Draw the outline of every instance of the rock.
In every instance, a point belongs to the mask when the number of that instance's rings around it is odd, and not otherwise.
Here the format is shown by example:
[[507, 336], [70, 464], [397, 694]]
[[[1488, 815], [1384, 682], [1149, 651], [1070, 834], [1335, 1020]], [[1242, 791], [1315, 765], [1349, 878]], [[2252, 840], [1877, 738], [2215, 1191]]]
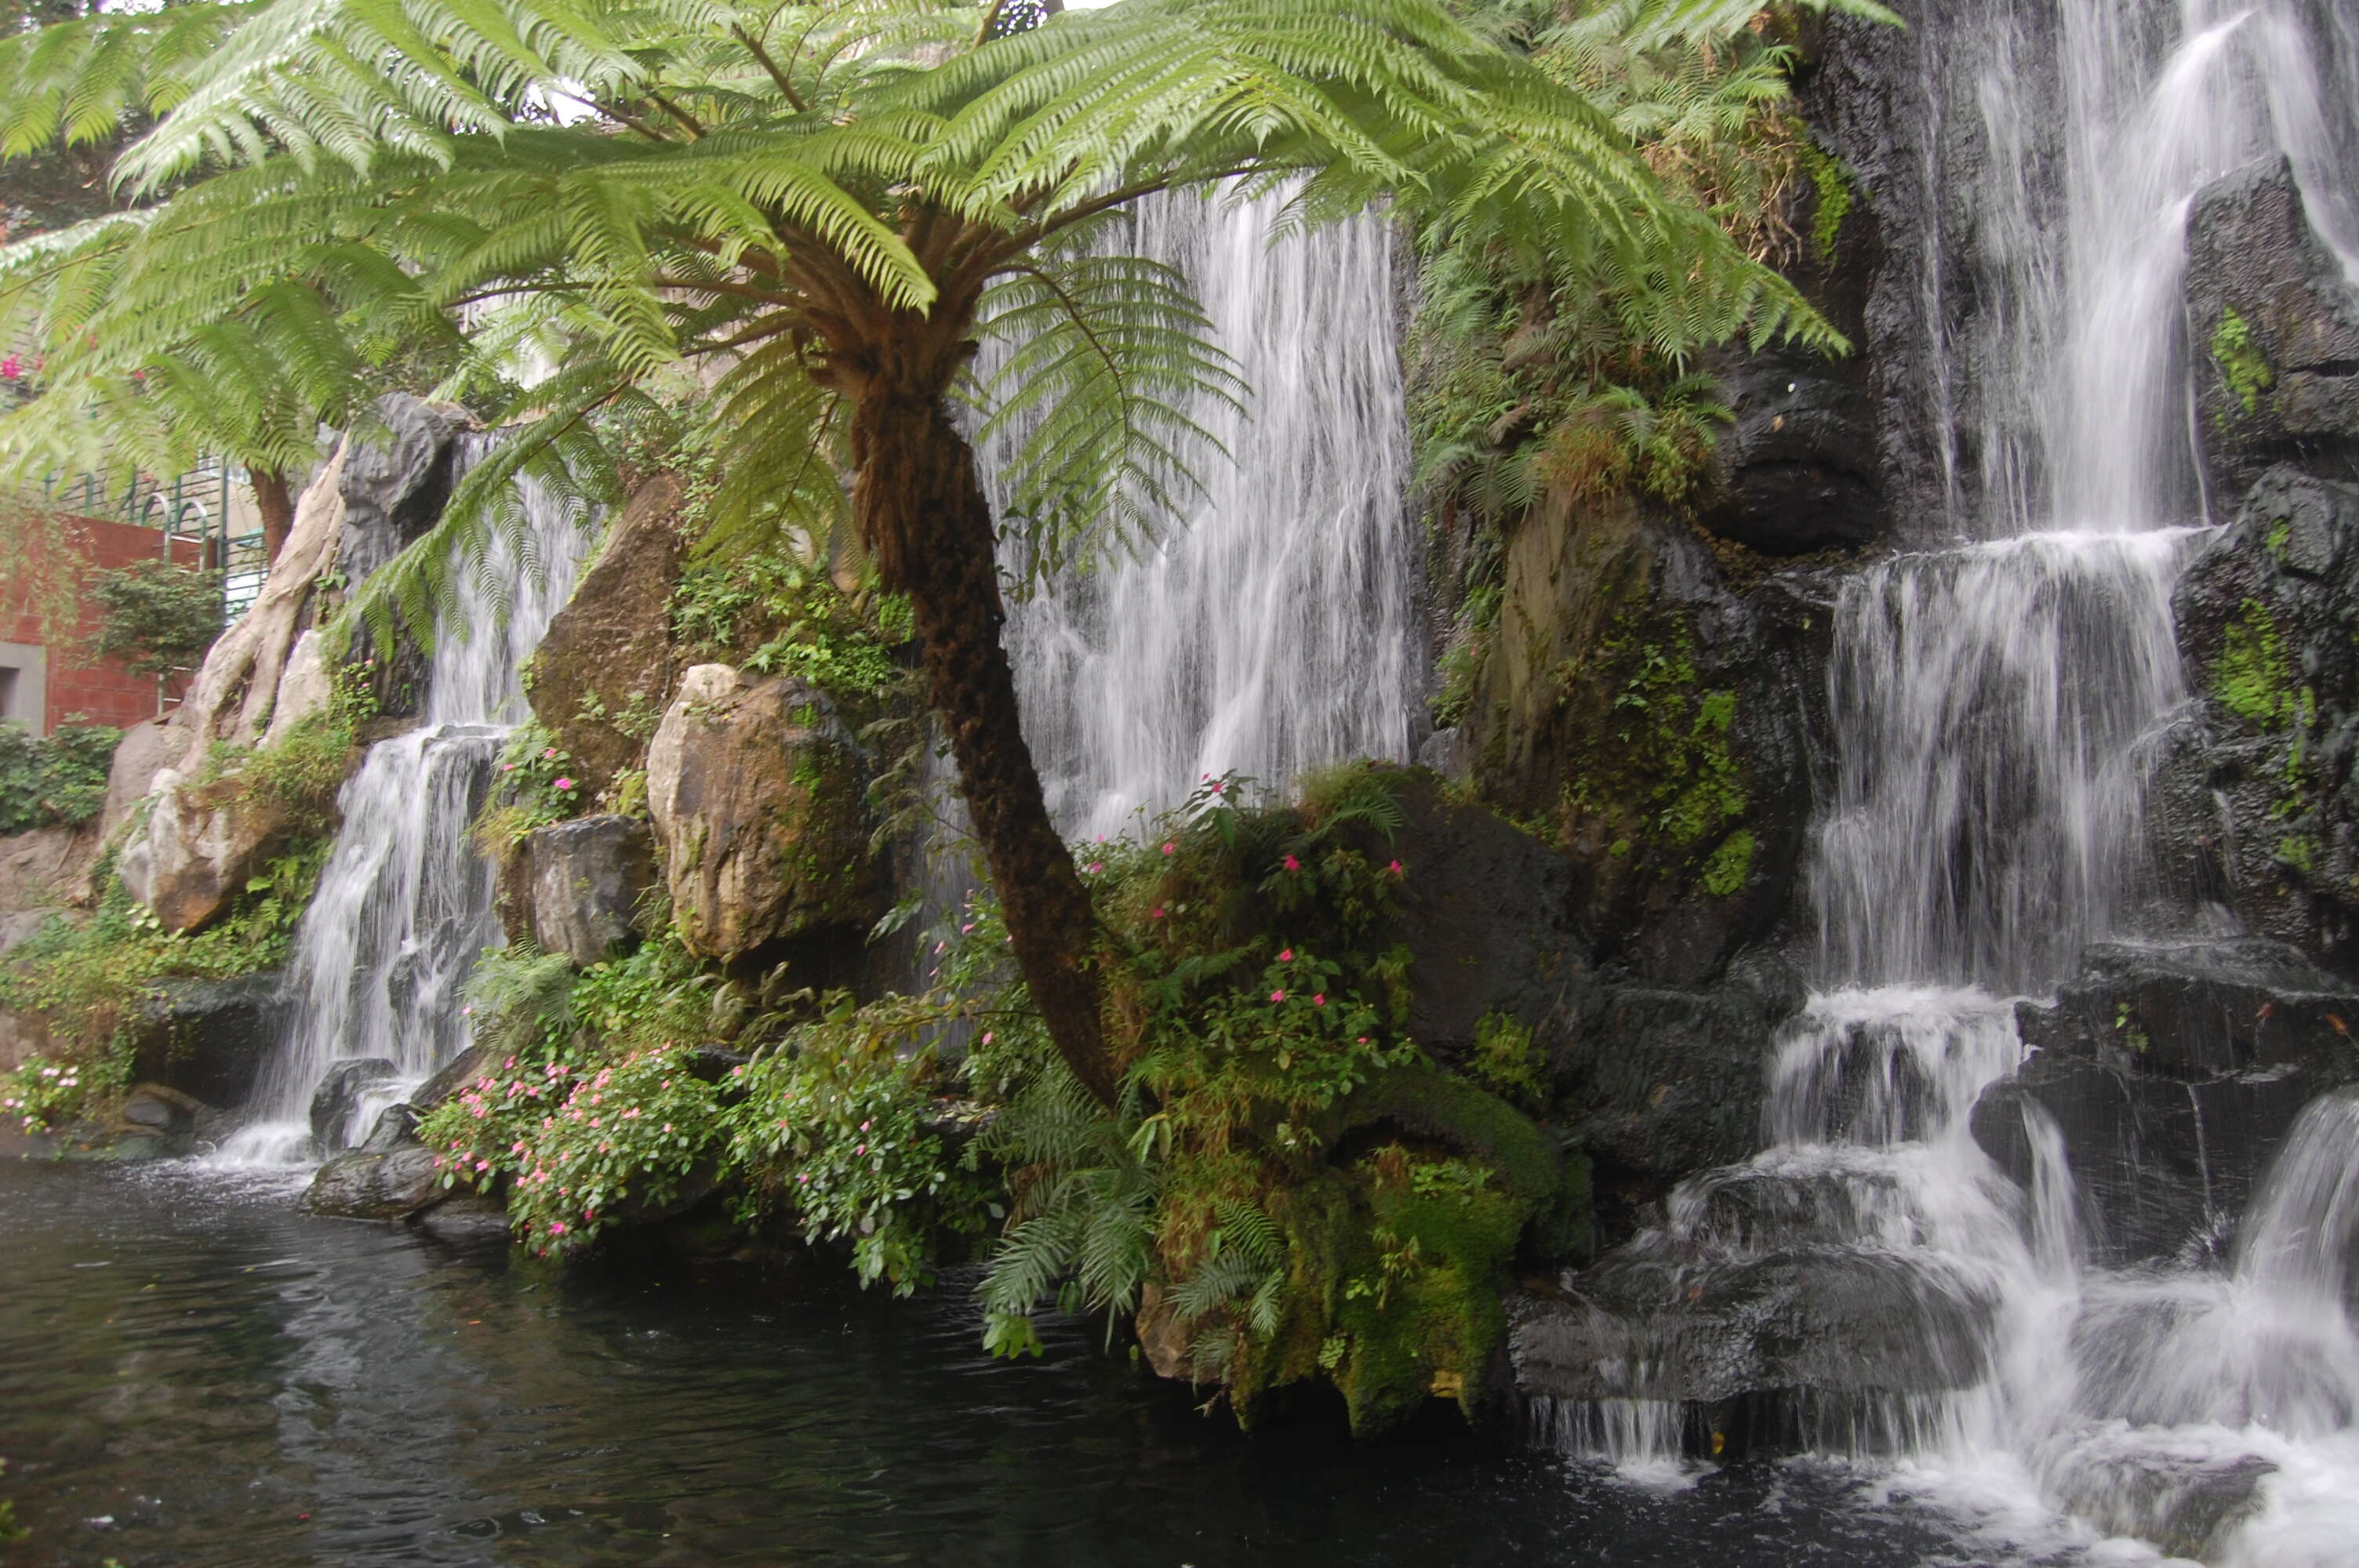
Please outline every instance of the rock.
[[1193, 1381], [1194, 1366], [1190, 1352], [1194, 1335], [1178, 1318], [1160, 1282], [1149, 1281], [1143, 1288], [1134, 1325], [1140, 1348], [1154, 1374], [1167, 1379]]
[[2224, 901], [2247, 929], [2288, 942], [2333, 971], [2359, 974], [2359, 656], [2349, 629], [2359, 622], [2359, 488], [2279, 464], [2256, 482], [2233, 524], [2212, 539], [2182, 574], [2173, 599], [2180, 651], [2200, 701], [2190, 733], [2172, 745], [2154, 791], [2159, 814], [2154, 838], [2179, 868], [2174, 879], [2202, 897]]
[[294, 827], [286, 806], [273, 799], [243, 795], [231, 780], [201, 786], [185, 784], [177, 770], [167, 769], [157, 773], [148, 820], [125, 842], [116, 859], [117, 876], [131, 897], [150, 909], [169, 933], [192, 933], [220, 919], [246, 883], [288, 844]]
[[386, 1152], [365, 1149], [338, 1154], [321, 1165], [299, 1202], [304, 1209], [323, 1216], [368, 1219], [404, 1219], [438, 1205], [449, 1195], [432, 1151], [413, 1142]]
[[246, 1102], [277, 1044], [282, 1011], [279, 974], [264, 972], [225, 980], [165, 979], [151, 982], [141, 1010], [141, 1034], [135, 1052], [135, 1070], [139, 1076], [214, 1106], [234, 1108]]
[[460, 427], [451, 413], [401, 393], [379, 397], [372, 409], [375, 428], [356, 427], [349, 442], [340, 485], [344, 518], [344, 538], [339, 559], [350, 585], [357, 587], [428, 529], [439, 517], [455, 480], [456, 440]]
[[149, 1083], [135, 1084], [126, 1093], [117, 1115], [129, 1130], [152, 1136], [184, 1139], [193, 1134], [201, 1122], [219, 1114], [192, 1097], [164, 1086]]
[[703, 957], [732, 958], [832, 928], [866, 928], [883, 913], [885, 893], [869, 844], [863, 800], [866, 778], [858, 745], [822, 691], [789, 676], [756, 683], [726, 665], [706, 665], [688, 670], [648, 752], [648, 798], [679, 931], [688, 950]]
[[408, 1096], [407, 1103], [420, 1116], [429, 1114], [477, 1079], [490, 1076], [502, 1059], [501, 1054], [487, 1044], [472, 1045], [437, 1071]]
[[106, 797], [100, 822], [100, 840], [111, 839], [150, 791], [157, 774], [186, 755], [186, 735], [175, 729], [168, 719], [145, 720], [127, 729], [112, 759]]
[[2359, 481], [2359, 299], [2333, 254], [2313, 230], [2301, 192], [2285, 158], [2278, 155], [2228, 175], [2201, 191], [2190, 208], [2185, 289], [2207, 469], [2215, 494], [2239, 495], [2273, 463], [2290, 460], [2317, 475]]
[[1401, 885], [1400, 937], [1411, 949], [1409, 1034], [1429, 1049], [1455, 1056], [1473, 1047], [1480, 1022], [1494, 1013], [1511, 1017], [1528, 1030], [1565, 1006], [1586, 980], [1585, 951], [1570, 918], [1572, 868], [1563, 856], [1487, 810], [1453, 802], [1443, 794], [1433, 775], [1421, 770], [1400, 773], [1394, 793], [1406, 818], [1393, 844], [1407, 872]]
[[1599, 965], [1657, 984], [1688, 987], [1711, 980], [1740, 948], [1765, 939], [1794, 905], [1795, 881], [1812, 806], [1810, 734], [1822, 725], [1831, 594], [1820, 573], [1778, 573], [1740, 595], [1691, 529], [1652, 522], [1629, 504], [1582, 508], [1550, 503], [1526, 519], [1507, 545], [1499, 619], [1465, 724], [1478, 796], [1517, 819], [1538, 819], [1573, 866], [1570, 909]]
[[1516, 1386], [1527, 1398], [1574, 1404], [1634, 1399], [1718, 1407], [1710, 1424], [1725, 1432], [1740, 1415], [1760, 1442], [1807, 1440], [1811, 1420], [1892, 1412], [1922, 1395], [1971, 1387], [1987, 1372], [1986, 1343], [1998, 1304], [1986, 1281], [1934, 1274], [1903, 1255], [1838, 1248], [1799, 1248], [1759, 1257], [1714, 1259], [1625, 1249], [1548, 1293], [1526, 1292], [1509, 1299], [1508, 1357]]
[[1417, 752], [1417, 763], [1448, 781], [1462, 782], [1469, 775], [1473, 762], [1462, 730], [1454, 726], [1437, 730], [1419, 746]]
[[321, 633], [316, 628], [301, 633], [288, 655], [262, 743], [266, 747], [280, 743], [303, 720], [327, 708], [334, 695], [333, 680], [326, 662]]
[[579, 818], [538, 828], [527, 836], [502, 871], [504, 906], [518, 910], [534, 942], [546, 952], [562, 954], [583, 967], [607, 958], [619, 946], [636, 940], [640, 900], [658, 881], [653, 837], [648, 826], [633, 818], [609, 815]]
[[45, 1018], [39, 1012], [0, 1010], [0, 1072], [14, 1072], [33, 1055], [48, 1054], [50, 1039]]
[[1590, 987], [1543, 1021], [1534, 1039], [1549, 1052], [1553, 1120], [1590, 1155], [1600, 1227], [1608, 1238], [1630, 1234], [1647, 1209], [1689, 1174], [1745, 1160], [1758, 1147], [1767, 1062], [1779, 1025], [1801, 1008], [1802, 987], [1788, 967], [1768, 956], [1748, 956], [1718, 985], [1698, 989], [1657, 988], [1635, 983]]
[[2220, 1249], [2303, 1108], [2323, 1090], [2359, 1080], [2359, 991], [2338, 986], [2288, 946], [2248, 938], [2150, 946], [2103, 945], [2089, 949], [2085, 972], [2060, 989], [2054, 1005], [2020, 1004], [2022, 1035], [2038, 1052], [2018, 1076], [1986, 1091], [1973, 1111], [1973, 1134], [2001, 1168], [2028, 1191], [2035, 1176], [2034, 1127], [2043, 1118], [2060, 1131], [2082, 1204], [2080, 1221], [2092, 1260], [2107, 1267], [2169, 1260]]
[[49, 920], [84, 898], [89, 871], [103, 841], [92, 828], [55, 826], [0, 838], [0, 953], [38, 933]]
[[496, 1198], [474, 1194], [459, 1195], [408, 1217], [408, 1225], [415, 1230], [449, 1244], [464, 1245], [499, 1244], [505, 1246], [511, 1227], [504, 1204]]
[[386, 1058], [373, 1057], [338, 1061], [323, 1075], [314, 1092], [307, 1113], [314, 1149], [323, 1152], [337, 1151], [356, 1142], [354, 1133], [368, 1134], [354, 1124], [366, 1101], [365, 1090], [397, 1077], [397, 1065]]
[[568, 755], [588, 798], [605, 789], [622, 770], [640, 764], [651, 726], [671, 693], [670, 600], [679, 579], [685, 547], [677, 524], [682, 492], [679, 476], [659, 472], [638, 485], [568, 604], [553, 618], [532, 662], [529, 687], [535, 710]]

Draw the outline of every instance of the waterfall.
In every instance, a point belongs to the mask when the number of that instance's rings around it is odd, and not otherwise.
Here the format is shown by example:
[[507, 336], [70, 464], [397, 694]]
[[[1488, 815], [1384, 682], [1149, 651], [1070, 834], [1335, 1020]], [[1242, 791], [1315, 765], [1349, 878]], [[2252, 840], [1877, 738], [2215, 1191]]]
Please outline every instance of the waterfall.
[[[2285, 1568], [2359, 1561], [2359, 1348], [2351, 1265], [2359, 1219], [2359, 1098], [2336, 1097], [2310, 1107], [2246, 1216], [2235, 1261], [2109, 1271], [2090, 1262], [2063, 1136], [2043, 1109], [2023, 1102], [2032, 1181], [2018, 1186], [1981, 1150], [1968, 1122], [1984, 1091], [2024, 1064], [2015, 1001], [2069, 978], [2086, 943], [2130, 933], [2146, 760], [2186, 697], [2169, 609], [2177, 572], [2223, 499], [2204, 495], [2181, 300], [2186, 213], [2201, 188], [2256, 157], [2283, 155], [2359, 284], [2359, 24], [2350, 7], [2299, 0], [2006, 0], [1925, 17], [1929, 136], [1972, 173], [1960, 254], [1928, 264], [1929, 402], [1951, 412], [1949, 543], [1901, 555], [1854, 576], [1838, 602], [1829, 698], [1837, 755], [1809, 868], [1820, 923], [1815, 995], [1774, 1044], [1760, 1155], [1683, 1184], [1657, 1226], [1596, 1270], [1583, 1289], [1638, 1304], [1598, 1383], [1628, 1396], [1549, 1414], [1562, 1440], [1645, 1468], [1678, 1451], [1678, 1405], [1717, 1356], [1808, 1357], [1790, 1324], [1710, 1318], [1715, 1346], [1693, 1345], [1704, 1314], [1659, 1304], [1739, 1300], [1780, 1267], [1873, 1289], [1875, 1374], [1802, 1386], [1868, 1389], [1859, 1398], [1801, 1398], [1791, 1422], [1820, 1451], [1897, 1459], [1928, 1485], [1970, 1476], [1977, 1502], [2072, 1515], [2065, 1540], [2130, 1533], [2219, 1562]], [[1975, 308], [1961, 327], [1941, 303], [1949, 271], [1971, 277]]]
[[[364, 1138], [379, 1112], [464, 1049], [469, 1034], [461, 991], [479, 953], [500, 941], [492, 863], [476, 850], [470, 830], [510, 730], [527, 716], [519, 673], [571, 591], [590, 537], [575, 512], [527, 484], [520, 487], [527, 525], [521, 539], [495, 538], [481, 564], [460, 563], [433, 649], [422, 714], [416, 728], [374, 745], [338, 797], [343, 825], [294, 939], [288, 985], [291, 1017], [260, 1085], [249, 1121], [225, 1142], [219, 1158], [229, 1163], [292, 1164]], [[309, 1112], [332, 1072], [351, 1079], [336, 1125], [314, 1130]]]
[[[1173, 806], [1204, 775], [1236, 771], [1279, 788], [1307, 768], [1358, 756], [1407, 760], [1414, 744], [1421, 675], [1413, 656], [1415, 549], [1406, 502], [1408, 432], [1398, 362], [1391, 231], [1374, 216], [1308, 235], [1277, 236], [1283, 196], [1162, 197], [1142, 204], [1125, 247], [1174, 265], [1190, 280], [1219, 337], [1253, 390], [1244, 411], [1207, 395], [1187, 410], [1209, 438], [1192, 455], [1202, 499], [1146, 549], [1062, 574], [1012, 609], [1006, 635], [1027, 733], [1053, 816], [1072, 837], [1120, 833], [1136, 811]], [[1003, 471], [1013, 450], [1013, 432], [980, 454], [986, 472]], [[1009, 544], [1006, 567], [1020, 576], [1020, 545]]]

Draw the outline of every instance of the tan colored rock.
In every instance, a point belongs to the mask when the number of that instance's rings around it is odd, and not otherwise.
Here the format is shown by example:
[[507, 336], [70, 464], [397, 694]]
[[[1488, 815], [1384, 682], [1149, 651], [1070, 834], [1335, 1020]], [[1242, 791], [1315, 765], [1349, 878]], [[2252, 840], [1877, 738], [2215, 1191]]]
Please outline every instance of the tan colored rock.
[[728, 665], [704, 665], [688, 670], [649, 749], [648, 800], [679, 931], [691, 953], [722, 959], [829, 928], [872, 924], [884, 903], [864, 817], [865, 775], [857, 744], [823, 693], [791, 676], [755, 682]]
[[186, 785], [176, 770], [167, 769], [157, 774], [148, 820], [126, 840], [117, 859], [117, 873], [130, 897], [152, 910], [168, 931], [178, 933], [198, 930], [218, 918], [245, 884], [286, 842], [288, 825], [285, 809], [270, 802], [240, 797], [234, 791]]
[[321, 632], [315, 628], [302, 632], [289, 654], [279, 681], [277, 699], [261, 742], [265, 748], [279, 744], [299, 723], [328, 708], [334, 693], [333, 682], [328, 667]]
[[100, 826], [101, 839], [112, 839], [151, 790], [158, 773], [186, 756], [186, 735], [166, 719], [144, 720], [126, 730], [112, 759], [107, 792]]
[[647, 732], [615, 721], [626, 714], [659, 711], [672, 693], [671, 598], [680, 578], [684, 546], [676, 527], [682, 490], [678, 476], [661, 472], [640, 483], [566, 606], [553, 618], [532, 662], [530, 686], [535, 712], [572, 760], [572, 770], [590, 795], [604, 790], [621, 770], [639, 764], [647, 743]]
[[1190, 1354], [1194, 1335], [1179, 1319], [1161, 1283], [1150, 1281], [1144, 1286], [1134, 1325], [1141, 1350], [1153, 1372], [1166, 1379], [1195, 1381], [1194, 1364]]

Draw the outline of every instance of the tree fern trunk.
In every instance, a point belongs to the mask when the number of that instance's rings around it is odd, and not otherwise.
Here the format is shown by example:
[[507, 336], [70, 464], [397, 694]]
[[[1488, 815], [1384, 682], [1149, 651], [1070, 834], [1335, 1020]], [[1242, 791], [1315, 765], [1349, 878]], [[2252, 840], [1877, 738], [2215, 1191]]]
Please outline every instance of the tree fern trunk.
[[1097, 976], [1090, 962], [1096, 940], [1094, 911], [1069, 851], [1049, 816], [1035, 766], [1021, 731], [1014, 678], [1000, 638], [1005, 616], [995, 556], [995, 524], [969, 446], [946, 416], [932, 377], [918, 377], [915, 385], [897, 387], [872, 383], [858, 398], [853, 430], [857, 471], [853, 493], [854, 514], [886, 586], [910, 598], [931, 705], [946, 726], [962, 787], [999, 898], [1018, 967], [1058, 1052], [1082, 1084], [1111, 1107], [1119, 1076], [1104, 1044]]
[[276, 563], [291, 530], [295, 503], [288, 476], [278, 470], [256, 468], [248, 471], [263, 535], [266, 563]]

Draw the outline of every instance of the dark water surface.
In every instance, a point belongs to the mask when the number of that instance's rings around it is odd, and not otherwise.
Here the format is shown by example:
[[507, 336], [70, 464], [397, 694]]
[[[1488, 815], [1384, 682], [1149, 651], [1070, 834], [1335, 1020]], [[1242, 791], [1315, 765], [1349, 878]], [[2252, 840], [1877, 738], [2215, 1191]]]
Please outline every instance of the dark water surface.
[[899, 1304], [846, 1289], [839, 1271], [753, 1288], [679, 1274], [591, 1277], [388, 1227], [296, 1215], [289, 1188], [182, 1167], [65, 1167], [0, 1161], [0, 1490], [32, 1535], [0, 1558], [13, 1564], [750, 1564], [1139, 1565], [1143, 1568], [1450, 1564], [1906, 1565], [1986, 1562], [1941, 1515], [1867, 1502], [1859, 1479], [1796, 1465], [1713, 1472], [1685, 1489], [1649, 1488], [1447, 1430], [1355, 1446], [1333, 1423], [1309, 1421], [1243, 1435], [1074, 1334], [1053, 1340], [1045, 1361], [1008, 1367], [983, 1357], [962, 1290]]

